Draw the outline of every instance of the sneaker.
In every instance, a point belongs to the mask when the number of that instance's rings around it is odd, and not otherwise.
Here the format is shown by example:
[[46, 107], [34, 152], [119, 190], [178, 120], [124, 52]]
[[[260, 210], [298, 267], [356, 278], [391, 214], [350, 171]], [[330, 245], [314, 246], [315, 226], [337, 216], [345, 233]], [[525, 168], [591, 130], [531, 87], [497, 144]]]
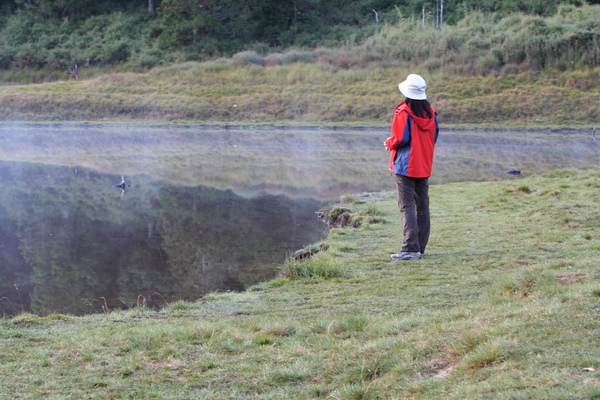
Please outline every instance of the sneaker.
[[391, 257], [392, 260], [408, 260], [419, 259], [423, 256], [420, 252], [402, 252], [398, 254], [392, 254]]

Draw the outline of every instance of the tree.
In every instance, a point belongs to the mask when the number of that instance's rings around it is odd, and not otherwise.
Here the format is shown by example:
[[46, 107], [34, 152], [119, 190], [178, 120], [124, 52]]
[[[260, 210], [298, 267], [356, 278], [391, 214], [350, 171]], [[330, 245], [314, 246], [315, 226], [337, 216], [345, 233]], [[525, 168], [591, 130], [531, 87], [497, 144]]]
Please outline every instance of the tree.
[[155, 0], [148, 0], [148, 11], [149, 13], [153, 18], [156, 17], [156, 11], [155, 4]]
[[285, 4], [275, 3], [269, 0], [251, 0], [243, 2], [236, 0], [163, 0], [159, 9], [162, 32], [159, 37], [160, 45], [165, 48], [183, 48], [197, 55], [214, 55], [222, 53], [229, 53], [241, 50], [247, 44], [258, 41], [276, 45], [282, 32], [288, 29], [291, 23], [293, 15], [293, 4]]

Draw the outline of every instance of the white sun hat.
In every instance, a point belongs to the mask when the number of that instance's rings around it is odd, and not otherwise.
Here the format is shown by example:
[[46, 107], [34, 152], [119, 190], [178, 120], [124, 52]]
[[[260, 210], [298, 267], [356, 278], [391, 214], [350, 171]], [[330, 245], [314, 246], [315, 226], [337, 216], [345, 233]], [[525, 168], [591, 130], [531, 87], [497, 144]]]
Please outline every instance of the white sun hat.
[[405, 96], [410, 99], [419, 100], [424, 100], [427, 98], [426, 93], [426, 83], [424, 79], [420, 76], [416, 74], [409, 74], [405, 81], [401, 82], [398, 86], [401, 93]]

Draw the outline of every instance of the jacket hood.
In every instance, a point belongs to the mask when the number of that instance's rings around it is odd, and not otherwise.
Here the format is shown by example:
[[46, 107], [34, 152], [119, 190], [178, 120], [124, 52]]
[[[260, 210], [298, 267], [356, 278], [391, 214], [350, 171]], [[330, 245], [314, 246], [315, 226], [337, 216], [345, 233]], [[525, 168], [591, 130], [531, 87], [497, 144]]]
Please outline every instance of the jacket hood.
[[425, 118], [416, 116], [408, 106], [405, 106], [405, 109], [409, 114], [412, 118], [414, 123], [422, 130], [426, 130], [430, 129], [434, 124], [435, 126], [435, 117], [437, 114], [436, 110], [432, 107], [431, 108], [431, 109], [433, 113], [433, 117], [431, 118]]

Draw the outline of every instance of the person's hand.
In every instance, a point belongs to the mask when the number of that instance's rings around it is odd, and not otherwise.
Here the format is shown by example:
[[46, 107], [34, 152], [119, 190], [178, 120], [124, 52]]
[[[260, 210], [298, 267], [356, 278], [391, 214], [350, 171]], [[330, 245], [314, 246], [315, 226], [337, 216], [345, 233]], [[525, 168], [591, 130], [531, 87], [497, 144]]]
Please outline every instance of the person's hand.
[[387, 139], [387, 140], [383, 142], [384, 146], [386, 150], [390, 151], [390, 149], [388, 147], [387, 142], [390, 138]]

